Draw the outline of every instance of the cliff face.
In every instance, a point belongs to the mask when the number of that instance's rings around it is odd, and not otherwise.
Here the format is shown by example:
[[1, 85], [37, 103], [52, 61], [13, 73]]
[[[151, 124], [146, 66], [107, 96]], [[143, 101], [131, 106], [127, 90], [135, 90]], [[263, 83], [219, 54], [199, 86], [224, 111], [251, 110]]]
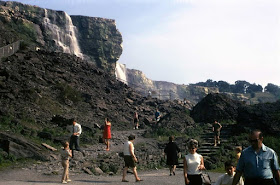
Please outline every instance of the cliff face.
[[157, 98], [162, 99], [181, 99], [179, 100], [188, 99], [189, 109], [203, 98], [210, 93], [217, 93], [219, 92], [217, 88], [211, 88], [196, 86], [182, 85], [169, 82], [161, 81], [154, 81], [146, 77], [142, 71], [131, 69], [126, 68], [123, 64], [116, 63], [117, 67], [116, 68], [116, 77], [120, 80], [126, 82], [127, 84], [135, 89], [143, 95], [146, 96], [150, 95]]
[[56, 11], [14, 2], [0, 2], [0, 47], [9, 44], [18, 40], [23, 40], [29, 47], [34, 48], [46, 49], [50, 51], [70, 53], [71, 54], [91, 60], [104, 69], [113, 72], [115, 67], [115, 63], [122, 53], [122, 37], [119, 31], [118, 31], [114, 20], [98, 18], [78, 16], [73, 16], [71, 17], [66, 13], [62, 11]]
[[73, 23], [77, 28], [78, 32], [78, 38], [80, 46], [82, 53], [89, 56], [97, 62], [98, 66], [104, 69], [108, 68], [112, 71], [114, 71], [116, 62], [119, 58], [122, 53], [122, 38], [121, 33], [117, 30], [115, 21], [111, 19], [97, 18], [81, 16], [71, 16]]

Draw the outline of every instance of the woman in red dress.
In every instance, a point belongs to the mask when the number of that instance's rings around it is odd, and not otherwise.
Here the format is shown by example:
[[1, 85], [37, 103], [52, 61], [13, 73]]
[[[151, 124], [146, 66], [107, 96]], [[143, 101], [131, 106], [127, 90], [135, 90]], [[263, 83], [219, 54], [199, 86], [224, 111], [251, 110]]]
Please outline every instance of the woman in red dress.
[[105, 143], [107, 147], [106, 148], [107, 151], [109, 151], [109, 141], [111, 138], [111, 123], [108, 118], [105, 118], [105, 124], [104, 128], [103, 137], [104, 143]]

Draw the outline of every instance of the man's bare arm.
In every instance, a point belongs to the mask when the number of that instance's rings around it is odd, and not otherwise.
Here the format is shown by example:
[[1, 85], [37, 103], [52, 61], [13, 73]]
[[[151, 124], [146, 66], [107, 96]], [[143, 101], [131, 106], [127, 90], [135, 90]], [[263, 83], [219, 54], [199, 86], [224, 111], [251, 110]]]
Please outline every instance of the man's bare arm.
[[233, 179], [233, 181], [232, 185], [237, 185], [237, 184], [239, 181], [242, 174], [241, 172], [237, 171], [236, 172], [236, 173]]

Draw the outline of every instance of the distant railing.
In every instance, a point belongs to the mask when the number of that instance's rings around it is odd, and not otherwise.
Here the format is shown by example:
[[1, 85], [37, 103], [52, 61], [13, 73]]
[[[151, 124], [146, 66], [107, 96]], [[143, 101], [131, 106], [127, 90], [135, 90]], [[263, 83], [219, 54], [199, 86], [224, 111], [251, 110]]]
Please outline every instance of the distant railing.
[[0, 59], [4, 57], [7, 57], [12, 55], [18, 51], [20, 47], [20, 42], [22, 41], [19, 41], [21, 40], [17, 41], [13, 43], [0, 48]]

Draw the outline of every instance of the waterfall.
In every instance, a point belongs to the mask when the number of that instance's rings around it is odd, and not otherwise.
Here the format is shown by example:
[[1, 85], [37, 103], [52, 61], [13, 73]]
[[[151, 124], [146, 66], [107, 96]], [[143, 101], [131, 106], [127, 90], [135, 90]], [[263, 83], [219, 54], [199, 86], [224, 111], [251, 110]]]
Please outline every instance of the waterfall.
[[115, 75], [117, 79], [125, 83], [126, 84], [128, 84], [127, 79], [127, 70], [125, 64], [123, 64], [116, 62], [116, 64]]
[[43, 9], [45, 10], [45, 16], [43, 20], [44, 21], [43, 23], [48, 30], [49, 30], [51, 34], [49, 36], [55, 41], [56, 45], [62, 48], [64, 53], [69, 53], [74, 54], [79, 57], [83, 58], [83, 55], [80, 50], [78, 42], [76, 36], [76, 27], [73, 25], [71, 17], [66, 13], [64, 12], [66, 21], [65, 28], [62, 28], [57, 25], [54, 23], [52, 23], [48, 17], [48, 13], [47, 9]]

